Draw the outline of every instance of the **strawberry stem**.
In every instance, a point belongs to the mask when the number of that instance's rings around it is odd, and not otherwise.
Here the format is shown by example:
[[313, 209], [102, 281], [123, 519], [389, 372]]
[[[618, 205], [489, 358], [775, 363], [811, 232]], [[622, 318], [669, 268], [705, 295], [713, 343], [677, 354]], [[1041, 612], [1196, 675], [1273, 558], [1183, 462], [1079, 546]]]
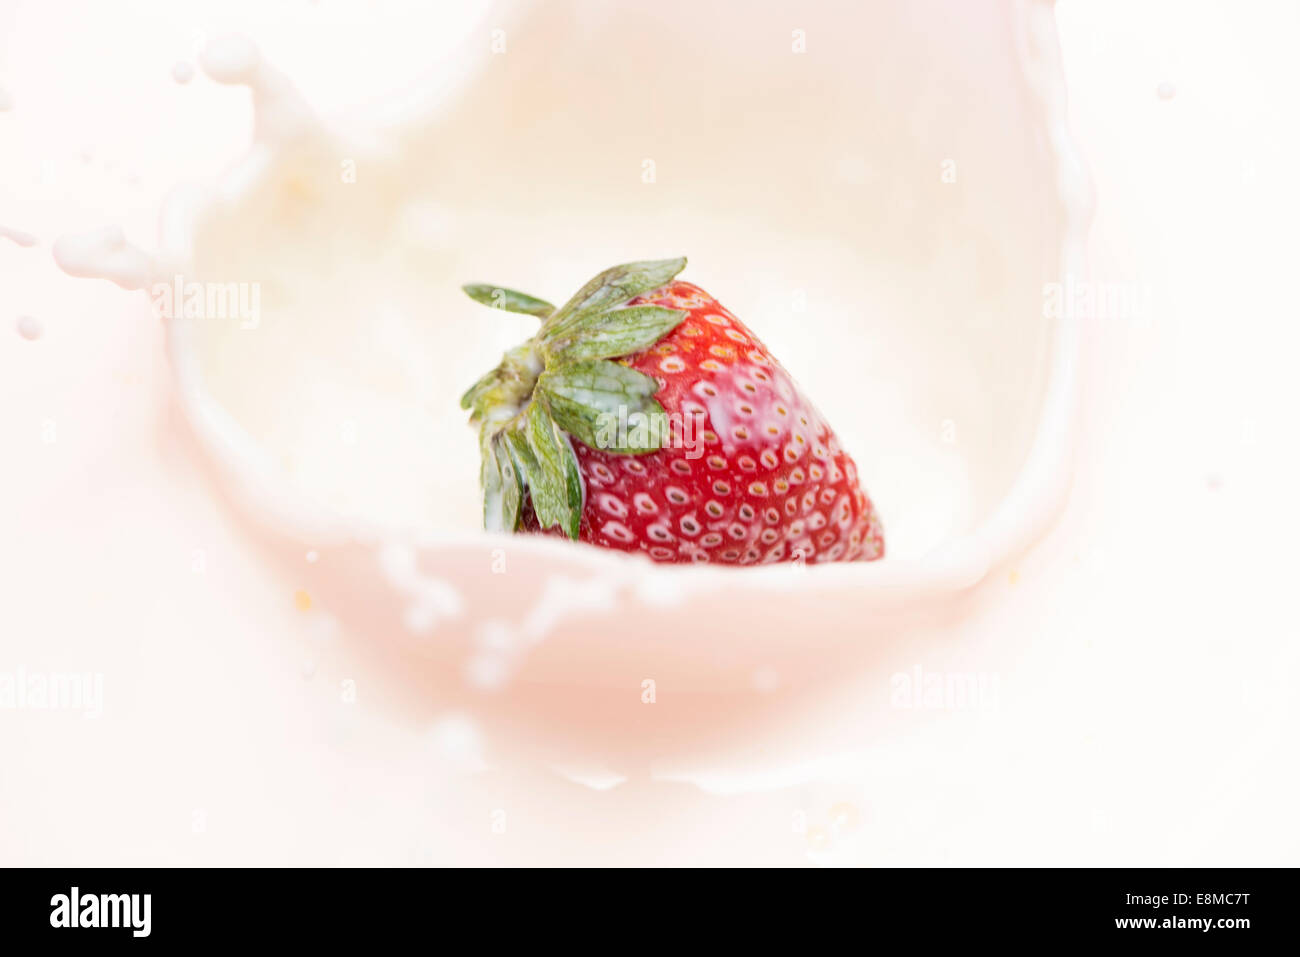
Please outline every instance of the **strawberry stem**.
[[501, 287], [473, 283], [462, 287], [470, 297], [487, 306], [540, 317], [543, 324], [536, 335], [503, 355], [501, 363], [477, 381], [460, 399], [479, 429], [485, 528], [515, 531], [527, 498], [543, 529], [558, 525], [571, 539], [578, 537], [585, 494], [573, 441], [621, 454], [647, 454], [659, 450], [666, 430], [603, 430], [607, 417], [640, 414], [654, 421], [665, 414], [653, 395], [659, 387], [655, 379], [611, 361], [649, 348], [678, 326], [687, 313], [657, 306], [626, 307], [631, 300], [667, 285], [686, 266], [686, 258], [620, 264], [599, 274], [558, 310], [543, 300]]

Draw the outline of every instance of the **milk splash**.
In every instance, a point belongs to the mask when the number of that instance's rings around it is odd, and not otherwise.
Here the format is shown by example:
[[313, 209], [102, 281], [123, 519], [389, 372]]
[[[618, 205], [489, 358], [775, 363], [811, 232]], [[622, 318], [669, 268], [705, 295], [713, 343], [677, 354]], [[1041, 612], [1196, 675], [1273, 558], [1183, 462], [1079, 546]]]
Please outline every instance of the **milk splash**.
[[[700, 661], [717, 654], [716, 677], [740, 674], [744, 689], [776, 701], [799, 682], [807, 645], [738, 642], [725, 628], [692, 627], [689, 656], [647, 638], [647, 627], [629, 615], [630, 642], [616, 646], [589, 624], [639, 598], [663, 625], [666, 604], [700, 614], [695, 581], [772, 610], [778, 623], [802, 586], [792, 577], [766, 595], [692, 574], [672, 578], [640, 568], [623, 578], [594, 571], [598, 558], [575, 549], [542, 553], [541, 542], [511, 544], [509, 580], [485, 579], [492, 544], [480, 539], [476, 451], [456, 403], [466, 370], [485, 365], [532, 330], [494, 316], [492, 324], [466, 325], [458, 284], [491, 264], [490, 277], [552, 294], [620, 256], [630, 260], [690, 235], [710, 273], [750, 298], [754, 325], [775, 330], [778, 352], [819, 376], [818, 397], [842, 409], [871, 409], [871, 421], [826, 410], [842, 430], [864, 429], [872, 447], [893, 453], [878, 469], [894, 478], [894, 503], [924, 520], [949, 503], [956, 518], [914, 537], [916, 554], [965, 530], [965, 514], [981, 514], [1000, 487], [1002, 460], [986, 463], [977, 483], [965, 479], [965, 460], [937, 447], [937, 423], [961, 409], [961, 436], [1019, 419], [1012, 402], [965, 386], [983, 371], [977, 352], [942, 345], [1013, 311], [995, 294], [961, 305], [973, 318], [954, 331], [944, 300], [893, 303], [880, 275], [862, 286], [858, 266], [908, 223], [879, 225], [874, 247], [860, 236], [865, 228], [796, 177], [768, 221], [740, 219], [708, 190], [725, 192], [727, 176], [705, 163], [675, 184], [663, 176], [651, 189], [639, 179], [640, 147], [609, 125], [616, 142], [591, 162], [598, 177], [566, 176], [562, 114], [535, 125], [536, 155], [514, 155], [496, 110], [506, 101], [522, 115], [540, 116], [583, 81], [585, 63], [534, 66], [527, 89], [498, 78], [436, 120], [400, 129], [397, 149], [375, 157], [328, 133], [286, 78], [263, 61], [252, 42], [236, 36], [214, 42], [198, 57], [203, 73], [217, 83], [248, 87], [254, 104], [254, 140], [244, 160], [181, 216], [168, 209], [157, 255], [129, 244], [117, 226], [59, 240], [55, 260], [71, 275], [98, 276], [141, 291], [209, 277], [259, 283], [260, 322], [252, 330], [235, 323], [166, 319], [169, 351], [186, 414], [237, 496], [280, 521], [298, 556], [308, 544], [317, 560], [295, 573], [328, 602], [352, 600], [352, 614], [391, 616], [390, 630], [438, 647], [470, 643], [462, 678], [479, 694], [541, 678], [576, 690], [628, 679], [629, 707], [639, 716], [638, 683], [655, 678], [668, 702], [672, 671], [700, 679]], [[367, 562], [342, 563], [333, 537], [302, 534], [297, 507], [315, 517], [319, 505], [344, 518], [343, 527], [374, 529]], [[863, 369], [860, 351], [815, 349], [808, 344], [830, 334], [862, 335], [875, 355], [931, 376], [924, 394], [882, 361]], [[788, 277], [766, 296], [748, 250], [773, 249]], [[1010, 337], [997, 368], [1025, 365], [1036, 352], [1032, 335]], [[738, 91], [763, 72], [736, 52], [726, 75]], [[628, 747], [639, 741], [627, 708], [592, 704], [593, 714], [628, 724]], [[764, 135], [738, 121], [728, 146], [738, 157]], [[892, 323], [864, 321], [863, 301], [916, 321]], [[626, 665], [663, 645], [662, 671]], [[789, 310], [791, 288], [812, 291], [816, 308]], [[807, 164], [806, 145], [791, 143], [780, 162]], [[626, 145], [633, 189], [623, 187], [616, 159]], [[1012, 241], [989, 252], [999, 266], [1011, 268]], [[843, 576], [826, 578], [828, 595], [847, 596]], [[905, 155], [883, 173], [907, 183]], [[875, 132], [861, 134], [850, 148], [865, 155]], [[963, 566], [931, 590], [967, 581]], [[1030, 315], [1023, 327], [1037, 336], [1042, 317]], [[881, 106], [868, 120], [900, 121]], [[684, 728], [709, 719], [681, 711]], [[861, 635], [834, 635], [825, 643], [857, 641]], [[597, 258], [593, 244], [621, 250]], [[654, 721], [675, 714], [656, 705]], [[954, 265], [971, 258], [954, 247]], [[682, 212], [662, 214], [666, 199]]]
[[31, 247], [37, 245], [37, 238], [31, 234], [18, 230], [2, 226], [0, 226], [0, 238], [7, 239], [22, 247]]
[[[293, 500], [314, 513], [312, 521], [342, 521], [383, 537], [430, 533], [449, 526], [471, 531], [477, 523], [475, 464], [448, 461], [448, 450], [473, 457], [455, 397], [462, 366], [441, 348], [440, 333], [426, 320], [437, 297], [457, 294], [452, 277], [428, 269], [426, 236], [413, 230], [410, 209], [430, 210], [428, 199], [409, 189], [392, 158], [348, 145], [321, 122], [286, 76], [266, 62], [248, 37], [230, 36], [211, 41], [197, 59], [205, 75], [217, 83], [248, 87], [254, 103], [254, 139], [246, 155], [216, 183], [175, 189], [164, 207], [157, 251], [130, 242], [119, 224], [61, 236], [53, 246], [54, 262], [69, 276], [104, 279], [149, 297], [153, 314], [165, 322], [174, 366], [190, 418], [220, 419], [223, 437], [237, 431], [265, 485], [256, 492], [264, 499]], [[358, 183], [357, 168], [361, 162], [368, 176]], [[450, 495], [440, 488], [454, 478]]]
[[81, 278], [99, 278], [109, 280], [127, 291], [146, 290], [157, 276], [157, 266], [153, 256], [128, 242], [121, 227], [117, 225], [110, 225], [75, 234], [66, 235], [57, 239], [52, 251], [55, 262], [68, 275]]
[[289, 79], [282, 73], [263, 60], [255, 44], [244, 35], [231, 35], [213, 41], [206, 46], [200, 57], [200, 66], [209, 77], [220, 84], [248, 86], [253, 96], [255, 131], [255, 140], [264, 143], [287, 139], [295, 135], [320, 132], [321, 125]]
[[[200, 62], [207, 75], [218, 83], [248, 86], [253, 94], [255, 107], [256, 139], [261, 144], [320, 129], [311, 112], [286, 77], [263, 62], [254, 44], [245, 37], [236, 35], [215, 40], [205, 48]], [[161, 275], [155, 256], [128, 242], [120, 225], [110, 225], [60, 237], [53, 247], [54, 262], [68, 275], [81, 278], [102, 278], [113, 282], [124, 289], [150, 291], [157, 300], [164, 294], [154, 286], [174, 277]], [[182, 61], [173, 68], [173, 78], [179, 83], [187, 83], [194, 70], [188, 62]], [[36, 241], [25, 233], [0, 228], [0, 234], [22, 245], [31, 245]], [[169, 317], [175, 312], [177, 302], [173, 299], [164, 313]]]

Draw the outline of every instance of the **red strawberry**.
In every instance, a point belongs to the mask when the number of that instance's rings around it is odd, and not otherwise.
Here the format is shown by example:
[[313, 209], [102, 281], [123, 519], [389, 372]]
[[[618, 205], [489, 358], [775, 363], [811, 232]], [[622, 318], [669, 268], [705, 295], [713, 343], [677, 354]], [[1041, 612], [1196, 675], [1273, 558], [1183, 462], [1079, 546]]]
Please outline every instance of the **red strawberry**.
[[491, 286], [464, 287], [478, 301], [543, 319], [539, 334], [511, 352], [461, 399], [480, 431], [486, 527], [494, 530], [551, 531], [604, 547], [644, 552], [657, 561], [749, 564], [783, 561], [873, 560], [884, 555], [882, 528], [873, 506], [859, 486], [856, 468], [828, 425], [758, 338], [726, 309], [700, 288], [675, 279], [686, 259], [620, 265], [597, 276], [560, 310], [539, 299]]

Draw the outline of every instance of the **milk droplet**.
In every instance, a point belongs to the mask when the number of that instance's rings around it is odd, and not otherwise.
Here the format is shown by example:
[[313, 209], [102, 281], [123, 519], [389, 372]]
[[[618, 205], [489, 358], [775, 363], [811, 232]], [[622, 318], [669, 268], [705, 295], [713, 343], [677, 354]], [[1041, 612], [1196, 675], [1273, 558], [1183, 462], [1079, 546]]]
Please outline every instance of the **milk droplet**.
[[5, 238], [10, 240], [20, 246], [29, 247], [36, 245], [37, 241], [36, 237], [28, 233], [18, 230], [0, 226], [0, 238]]
[[127, 290], [145, 289], [154, 282], [157, 272], [153, 258], [127, 241], [120, 226], [113, 225], [82, 233], [60, 237], [55, 243], [52, 251], [55, 262], [67, 275], [83, 278], [104, 278]]
[[260, 61], [260, 55], [256, 47], [248, 37], [241, 35], [229, 35], [212, 40], [206, 45], [200, 56], [200, 64], [213, 80], [227, 84], [251, 84]]
[[316, 563], [319, 559], [319, 553], [315, 550], [310, 550], [306, 552], [305, 558], [308, 563]]
[[318, 130], [320, 126], [309, 107], [286, 76], [262, 60], [256, 45], [244, 35], [230, 35], [213, 40], [206, 45], [199, 58], [200, 66], [214, 81], [228, 85], [245, 85], [252, 91], [254, 106], [255, 139], [259, 142], [283, 140], [305, 132]]
[[22, 315], [17, 318], [16, 325], [17, 330], [20, 336], [29, 341], [34, 341], [40, 338], [43, 334], [43, 327], [41, 322], [33, 316], [27, 315]]
[[1158, 84], [1156, 92], [1159, 99], [1166, 101], [1170, 100], [1175, 96], [1176, 90], [1175, 85], [1169, 81], [1163, 81]]
[[190, 82], [193, 78], [195, 74], [195, 67], [188, 61], [182, 60], [177, 62], [172, 66], [171, 76], [176, 83], [184, 85]]

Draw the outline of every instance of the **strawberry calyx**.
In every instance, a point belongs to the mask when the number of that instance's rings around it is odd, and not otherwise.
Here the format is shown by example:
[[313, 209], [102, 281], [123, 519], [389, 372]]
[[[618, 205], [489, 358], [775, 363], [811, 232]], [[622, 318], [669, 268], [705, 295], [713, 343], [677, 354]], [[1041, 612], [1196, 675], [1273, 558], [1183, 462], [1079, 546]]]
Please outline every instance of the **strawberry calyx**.
[[[667, 433], [665, 411], [655, 398], [659, 381], [616, 361], [652, 346], [680, 324], [688, 313], [658, 306], [627, 306], [630, 300], [668, 284], [687, 264], [683, 258], [629, 263], [607, 269], [592, 279], [558, 310], [544, 300], [509, 289], [483, 284], [464, 285], [463, 290], [479, 303], [540, 318], [543, 324], [532, 338], [505, 353], [500, 363], [470, 387], [460, 400], [479, 432], [485, 529], [514, 532], [528, 500], [542, 529], [559, 526], [568, 537], [577, 539], [586, 492], [572, 442], [618, 454], [643, 455], [659, 450]], [[619, 423], [639, 423], [635, 428], [618, 427]]]

